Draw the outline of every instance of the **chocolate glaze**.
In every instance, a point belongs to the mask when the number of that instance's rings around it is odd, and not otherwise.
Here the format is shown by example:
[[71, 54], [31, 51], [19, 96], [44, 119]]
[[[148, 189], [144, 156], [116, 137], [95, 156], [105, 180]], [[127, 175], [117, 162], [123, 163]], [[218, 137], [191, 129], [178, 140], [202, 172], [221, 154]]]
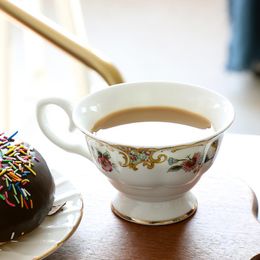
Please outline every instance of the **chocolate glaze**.
[[[55, 185], [52, 176], [48, 167], [44, 159], [38, 151], [34, 149], [31, 150], [33, 167], [31, 168], [36, 172], [36, 176], [30, 173], [26, 178], [30, 181], [30, 185], [28, 185], [27, 189], [30, 194], [33, 201], [33, 207], [26, 208], [25, 206], [17, 205], [14, 207], [9, 206], [4, 200], [0, 200], [0, 242], [5, 242], [10, 240], [14, 240], [18, 239], [21, 235], [25, 234], [31, 231], [41, 224], [44, 219], [52, 207], [54, 200]], [[4, 193], [7, 189], [5, 186], [0, 193]]]

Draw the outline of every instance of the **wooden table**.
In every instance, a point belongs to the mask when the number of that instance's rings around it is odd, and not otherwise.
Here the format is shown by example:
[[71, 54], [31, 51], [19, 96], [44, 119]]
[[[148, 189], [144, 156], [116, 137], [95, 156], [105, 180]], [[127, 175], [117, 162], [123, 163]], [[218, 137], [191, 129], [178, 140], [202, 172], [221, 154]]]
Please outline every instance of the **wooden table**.
[[256, 208], [256, 202], [250, 188], [239, 178], [245, 178], [256, 190], [258, 184], [260, 188], [260, 170], [258, 166], [260, 159], [260, 136], [226, 134], [218, 156], [212, 168], [203, 176], [193, 191], [198, 198], [199, 206], [195, 215], [187, 220], [179, 223], [165, 226], [145, 226], [127, 222], [116, 217], [110, 210], [110, 199], [114, 192], [113, 188], [102, 174], [93, 165], [83, 158], [75, 157], [68, 154], [64, 155], [65, 160], [75, 160], [85, 172], [76, 171], [72, 173], [75, 184], [82, 193], [84, 200], [84, 214], [80, 225], [74, 235], [55, 252], [47, 258], [48, 260], [63, 259], [111, 259], [139, 259], [156, 260], [179, 259], [250, 259], [260, 252], [260, 226], [255, 216]]

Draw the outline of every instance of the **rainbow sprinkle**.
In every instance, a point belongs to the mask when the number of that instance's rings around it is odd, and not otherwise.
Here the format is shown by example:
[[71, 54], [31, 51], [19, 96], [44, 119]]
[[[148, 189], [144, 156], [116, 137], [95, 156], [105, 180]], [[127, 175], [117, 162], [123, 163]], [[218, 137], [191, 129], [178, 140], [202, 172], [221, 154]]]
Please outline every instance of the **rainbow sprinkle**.
[[18, 206], [22, 208], [31, 209], [33, 208], [33, 203], [32, 196], [28, 189], [30, 185], [30, 181], [27, 176], [36, 176], [37, 174], [33, 169], [34, 165], [32, 161], [39, 162], [39, 159], [34, 157], [31, 152], [34, 149], [25, 145], [27, 144], [21, 143], [15, 144], [14, 140], [13, 138], [17, 135], [18, 131], [17, 131], [8, 137], [3, 134], [5, 133], [0, 133], [0, 201], [7, 204], [11, 207], [16, 207]]

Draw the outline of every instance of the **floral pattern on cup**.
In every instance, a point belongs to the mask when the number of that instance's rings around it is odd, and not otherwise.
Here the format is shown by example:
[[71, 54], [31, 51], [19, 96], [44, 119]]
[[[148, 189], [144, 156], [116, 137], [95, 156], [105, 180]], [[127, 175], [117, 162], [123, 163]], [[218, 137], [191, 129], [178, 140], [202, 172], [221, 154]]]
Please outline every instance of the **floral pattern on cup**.
[[114, 146], [108, 145], [104, 143], [92, 140], [90, 147], [95, 160], [102, 170], [106, 173], [116, 172], [119, 173], [120, 171], [117, 167], [127, 168], [134, 171], [138, 171], [140, 167], [138, 166], [142, 166], [150, 170], [154, 169], [159, 163], [166, 166], [165, 173], [177, 172], [180, 170], [186, 173], [198, 174], [204, 164], [211, 165], [217, 151], [218, 144], [218, 140], [214, 141], [211, 145], [206, 155], [204, 155], [205, 150], [196, 148], [188, 153], [185, 152], [187, 148], [183, 147], [181, 149], [169, 148], [164, 149], [152, 148], [138, 148], [114, 145]]
[[219, 139], [216, 140], [211, 144], [209, 148], [205, 159], [205, 163], [209, 162], [207, 161], [212, 161], [214, 158], [216, 153], [219, 146]]
[[123, 160], [124, 161], [119, 164], [123, 167], [127, 167], [136, 171], [138, 170], [138, 165], [141, 164], [145, 167], [149, 169], [153, 169], [156, 163], [157, 164], [162, 163], [166, 161], [167, 159], [167, 155], [163, 153], [155, 154], [155, 153], [159, 151], [157, 149], [143, 148], [120, 147], [116, 147], [121, 151], [119, 152], [122, 156]]
[[168, 172], [174, 172], [182, 169], [183, 170], [186, 172], [191, 172], [195, 174], [199, 171], [202, 163], [202, 156], [200, 152], [197, 152], [192, 155], [192, 156], [190, 155], [183, 159], [178, 159], [171, 157], [168, 158], [168, 164], [172, 166], [168, 169]]
[[105, 172], [112, 172], [113, 170], [113, 165], [111, 161], [110, 162], [111, 157], [109, 153], [109, 152], [105, 151], [107, 152], [103, 153], [99, 151], [97, 151], [97, 159], [96, 159], [99, 164]]

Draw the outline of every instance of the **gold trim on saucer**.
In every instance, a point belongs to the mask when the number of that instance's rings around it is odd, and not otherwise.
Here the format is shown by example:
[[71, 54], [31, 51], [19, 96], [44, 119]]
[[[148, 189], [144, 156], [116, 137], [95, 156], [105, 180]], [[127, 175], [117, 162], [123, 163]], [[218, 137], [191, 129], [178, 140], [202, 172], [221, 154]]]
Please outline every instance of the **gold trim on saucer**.
[[53, 253], [65, 243], [74, 233], [77, 229], [80, 223], [83, 216], [83, 211], [84, 205], [82, 196], [80, 195], [79, 199], [81, 200], [81, 204], [80, 215], [75, 224], [69, 233], [60, 241], [55, 245], [53, 246], [47, 251], [43, 254], [39, 256], [36, 256], [32, 259], [35, 260], [40, 260], [44, 258], [45, 258]]
[[166, 220], [153, 221], [143, 220], [138, 219], [130, 217], [120, 212], [111, 204], [111, 209], [114, 214], [119, 217], [130, 222], [132, 222], [138, 224], [156, 226], [161, 225], [165, 225], [177, 223], [182, 221], [192, 216], [196, 211], [198, 206], [197, 202], [196, 202], [193, 208], [186, 213], [178, 217]]

